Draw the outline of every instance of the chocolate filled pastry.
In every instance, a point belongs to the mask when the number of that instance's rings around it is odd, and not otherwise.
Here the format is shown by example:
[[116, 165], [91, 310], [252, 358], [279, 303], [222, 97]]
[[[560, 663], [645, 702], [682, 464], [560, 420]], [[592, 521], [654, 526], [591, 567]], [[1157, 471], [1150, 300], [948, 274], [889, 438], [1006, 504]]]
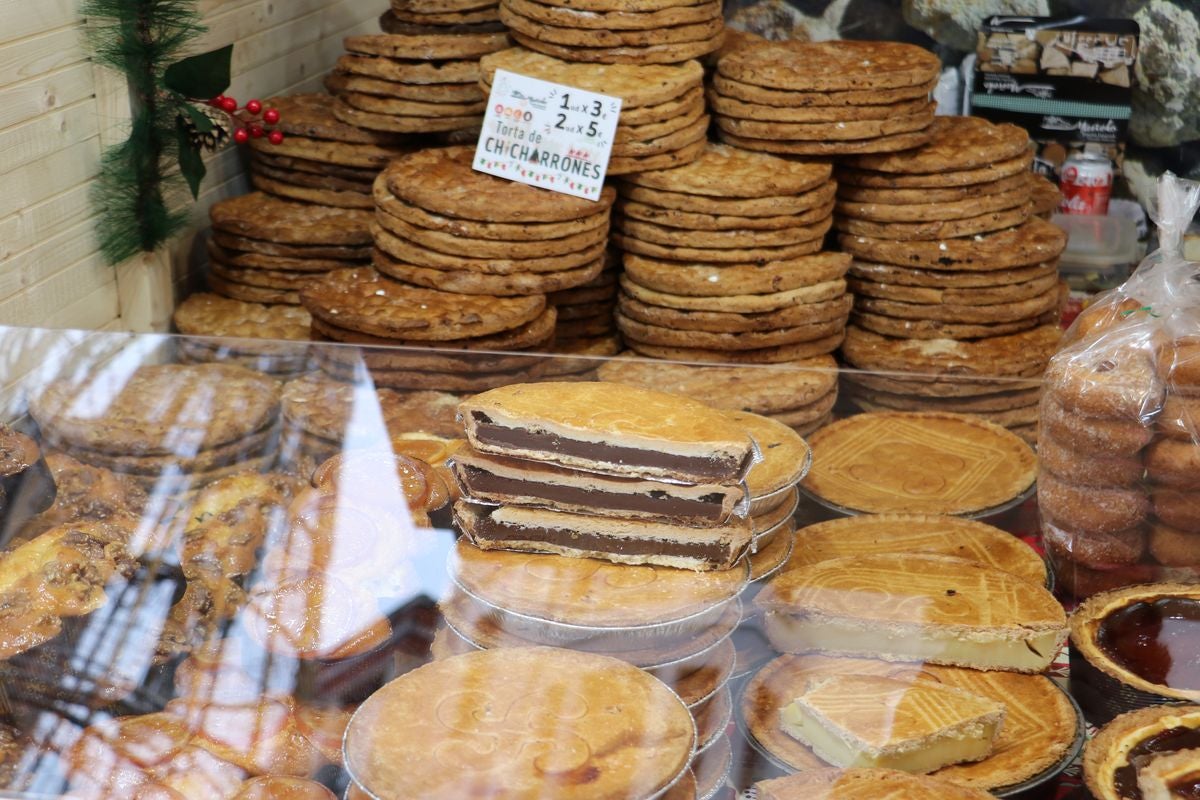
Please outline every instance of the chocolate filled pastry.
[[[1169, 762], [1159, 763], [1165, 756], [1200, 749], [1200, 705], [1177, 704], [1145, 708], [1120, 715], [1108, 722], [1085, 747], [1083, 763], [1085, 784], [1097, 800], [1170, 800], [1195, 797], [1200, 785], [1200, 762], [1192, 756], [1179, 759], [1184, 765], [1178, 768]], [[1154, 793], [1154, 783], [1166, 786], [1168, 793]]]
[[478, 502], [540, 507], [558, 511], [594, 514], [609, 517], [637, 518], [710, 528], [724, 523], [745, 500], [745, 491], [739, 486], [712, 484], [680, 484], [629, 477], [607, 476], [535, 461], [464, 451], [453, 458], [452, 469], [462, 492]]
[[1071, 615], [1071, 688], [1089, 720], [1100, 724], [1125, 711], [1152, 705], [1181, 701], [1200, 702], [1200, 661], [1195, 656], [1200, 650], [1200, 585], [1168, 583], [1134, 585], [1092, 596]]
[[696, 483], [739, 483], [756, 459], [755, 447], [749, 435], [723, 413], [688, 398], [620, 384], [601, 382], [553, 382], [537, 384], [518, 384], [488, 391], [465, 400], [458, 408], [468, 439], [476, 450], [499, 455], [553, 462], [564, 466], [622, 476], [664, 478]]
[[646, 520], [612, 518], [512, 505], [493, 507], [460, 500], [455, 506], [455, 522], [470, 541], [482, 550], [505, 549], [604, 559], [623, 564], [650, 564], [702, 571], [731, 569], [750, 547], [752, 532], [746, 518], [732, 517], [720, 526], [703, 528]]

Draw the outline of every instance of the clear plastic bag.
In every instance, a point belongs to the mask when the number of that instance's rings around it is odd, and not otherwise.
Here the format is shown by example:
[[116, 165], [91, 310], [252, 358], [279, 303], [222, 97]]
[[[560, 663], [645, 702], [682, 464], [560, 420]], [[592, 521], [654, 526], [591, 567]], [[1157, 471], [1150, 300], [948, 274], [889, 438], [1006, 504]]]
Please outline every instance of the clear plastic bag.
[[1158, 207], [1152, 212], [1159, 229], [1160, 248], [1148, 256], [1125, 284], [1100, 298], [1073, 323], [1047, 372], [1040, 416], [1039, 448], [1041, 464], [1038, 489], [1043, 541], [1060, 587], [1079, 598], [1124, 585], [1159, 580], [1200, 580], [1200, 263], [1186, 261], [1182, 255], [1183, 236], [1200, 204], [1200, 183], [1181, 180], [1168, 173], [1159, 182]]

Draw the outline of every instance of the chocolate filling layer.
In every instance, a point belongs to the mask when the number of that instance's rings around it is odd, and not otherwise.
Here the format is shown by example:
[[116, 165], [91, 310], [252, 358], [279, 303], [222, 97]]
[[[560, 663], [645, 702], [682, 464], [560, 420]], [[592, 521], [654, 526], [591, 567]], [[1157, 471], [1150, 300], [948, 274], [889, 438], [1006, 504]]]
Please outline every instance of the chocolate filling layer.
[[1183, 800], [1200, 800], [1200, 769], [1169, 783], [1168, 787], [1173, 797], [1185, 798]]
[[1200, 661], [1195, 657], [1200, 650], [1200, 600], [1188, 597], [1164, 597], [1151, 601], [1137, 602], [1111, 612], [1101, 621], [1097, 631], [1097, 643], [1102, 651], [1117, 664], [1150, 682], [1175, 689], [1200, 690]]
[[616, 511], [629, 511], [658, 514], [665, 517], [699, 519], [721, 523], [727, 516], [724, 510], [724, 495], [710, 494], [697, 499], [681, 498], [660, 490], [643, 493], [609, 492], [568, 485], [531, 482], [493, 474], [475, 467], [463, 465], [459, 469], [469, 494], [477, 497], [484, 493], [500, 495], [533, 497], [582, 508], [602, 507]]
[[482, 412], [473, 412], [472, 416], [476, 423], [474, 435], [480, 443], [500, 448], [532, 451], [563, 455], [631, 467], [648, 467], [675, 472], [716, 482], [737, 480], [743, 475], [745, 464], [732, 457], [715, 455], [705, 456], [686, 456], [600, 443], [582, 442], [564, 438], [554, 434], [542, 434], [496, 425]]
[[1114, 787], [1120, 797], [1139, 800], [1143, 798], [1137, 780], [1138, 763], [1146, 761], [1143, 757], [1151, 754], [1164, 753], [1200, 747], [1200, 729], [1185, 727], [1178, 727], [1162, 731], [1140, 742], [1129, 750], [1126, 764], [1116, 769], [1114, 773]]
[[630, 538], [572, 531], [548, 527], [523, 527], [508, 526], [497, 522], [489, 516], [480, 516], [470, 531], [471, 537], [482, 540], [500, 542], [515, 540], [541, 542], [586, 551], [604, 552], [619, 555], [658, 555], [672, 557], [682, 557], [700, 560], [711, 566], [718, 566], [727, 562], [730, 550], [728, 545], [717, 542], [680, 542], [668, 540]]

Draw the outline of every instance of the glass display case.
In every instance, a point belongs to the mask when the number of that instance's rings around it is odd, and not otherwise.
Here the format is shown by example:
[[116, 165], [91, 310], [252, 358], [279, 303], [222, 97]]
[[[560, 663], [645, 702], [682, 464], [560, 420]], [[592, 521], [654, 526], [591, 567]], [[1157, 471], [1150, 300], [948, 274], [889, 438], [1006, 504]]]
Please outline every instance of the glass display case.
[[[6, 443], [14, 465], [5, 479], [0, 564], [0, 796], [106, 798], [530, 797], [733, 798], [761, 779], [821, 769], [838, 760], [802, 713], [821, 704], [812, 687], [879, 698], [903, 686], [984, 697], [979, 719], [1005, 718], [977, 754], [936, 763], [936, 776], [1002, 796], [1051, 797], [1069, 792], [1086, 725], [1065, 681], [1066, 618], [1039, 550], [1032, 448], [998, 425], [969, 421], [962, 432], [875, 412], [828, 399], [835, 419], [790, 417], [864, 375], [812, 367], [716, 367], [638, 360], [1, 328]], [[1015, 642], [1037, 658], [947, 646], [936, 613], [916, 627], [861, 619], [896, 598], [920, 597], [954, 615], [959, 590], [989, 626], [1007, 614], [1038, 635]], [[717, 462], [686, 449], [729, 440], [726, 424], [738, 426], [745, 449], [724, 477], [694, 477]], [[743, 409], [783, 385], [796, 395], [765, 417]], [[926, 731], [934, 739], [979, 721], [965, 712]], [[589, 469], [595, 458], [621, 469]]]

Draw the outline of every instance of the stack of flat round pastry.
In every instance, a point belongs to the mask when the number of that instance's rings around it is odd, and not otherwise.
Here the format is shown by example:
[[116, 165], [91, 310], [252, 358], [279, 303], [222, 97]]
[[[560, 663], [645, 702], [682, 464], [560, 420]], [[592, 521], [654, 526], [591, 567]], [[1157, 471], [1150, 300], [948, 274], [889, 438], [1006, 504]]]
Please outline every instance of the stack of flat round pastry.
[[483, 91], [489, 93], [493, 74], [499, 69], [544, 80], [562, 83], [602, 94], [621, 98], [622, 103], [607, 175], [619, 175], [641, 170], [669, 169], [695, 160], [703, 152], [709, 120], [703, 96], [703, 68], [695, 61], [673, 64], [616, 64], [604, 66], [574, 63], [521, 48], [514, 48], [484, 57], [480, 63]]
[[618, 564], [602, 560], [500, 550], [480, 550], [462, 538], [450, 554], [450, 574], [455, 587], [439, 606], [450, 632], [449, 653], [470, 648], [492, 650], [547, 645], [606, 655], [642, 668], [671, 686], [691, 712], [696, 724], [698, 753], [714, 745], [724, 732], [731, 715], [732, 699], [727, 683], [735, 668], [735, 650], [729, 638], [742, 617], [738, 596], [747, 584], [750, 569], [742, 562], [732, 569], [702, 572], [651, 565]]
[[498, 21], [498, 0], [391, 0], [389, 11], [384, 13], [381, 24], [386, 32], [388, 26], [394, 23], [435, 26], [480, 24]]
[[336, 381], [319, 372], [302, 376], [285, 384], [282, 393], [283, 438], [286, 444], [285, 452], [291, 460], [303, 466], [305, 472], [346, 449], [363, 449], [388, 445], [392, 438], [415, 434], [447, 439], [461, 437], [461, 427], [455, 418], [460, 396], [438, 391], [397, 392], [389, 389]]
[[754, 368], [673, 364], [645, 358], [625, 357], [605, 362], [597, 372], [601, 380], [652, 388], [693, 398], [716, 408], [750, 412], [771, 418], [792, 428], [801, 435], [807, 435], [829, 422], [838, 391], [837, 363], [832, 356], [822, 355], [811, 358]]
[[391, 159], [413, 148], [403, 146], [402, 135], [368, 130], [341, 122], [332, 113], [333, 96], [323, 94], [300, 94], [273, 98], [264, 103], [282, 114], [277, 128], [287, 136], [281, 144], [275, 145], [262, 138], [251, 139], [250, 177], [256, 189], [286, 199], [329, 206], [371, 209], [371, 186], [376, 175]]
[[259, 192], [214, 203], [210, 213], [213, 232], [208, 247], [210, 261], [209, 286], [216, 293], [233, 299], [254, 303], [299, 305], [299, 289], [329, 271], [367, 263], [371, 254], [370, 213], [364, 210], [294, 202]]
[[592, 359], [615, 356], [622, 348], [613, 314], [616, 303], [620, 259], [619, 255], [610, 251], [606, 255], [605, 267], [595, 279], [577, 287], [548, 293], [547, 300], [557, 311], [557, 322], [553, 352], [577, 358], [559, 358], [548, 364], [546, 374], [563, 376], [590, 372], [600, 364]]
[[939, 58], [922, 48], [904, 43], [857, 41], [806, 42], [791, 40], [747, 44], [721, 58], [709, 97], [723, 141], [747, 149], [798, 155], [838, 155], [891, 152], [918, 146], [928, 141], [936, 104], [929, 98], [941, 69]]
[[1031, 183], [1031, 201], [1033, 205], [1032, 214], [1048, 221], [1057, 211], [1062, 198], [1061, 192], [1054, 182], [1040, 174], [1033, 173], [1030, 177]]
[[268, 469], [273, 462], [278, 431], [279, 385], [275, 379], [233, 364], [172, 365], [141, 366], [116, 388], [101, 381], [79, 383], [73, 379], [61, 379], [50, 384], [42, 393], [31, 399], [30, 410], [48, 444], [86, 464], [118, 472], [146, 490], [162, 494], [177, 494], [241, 471]]
[[[854, 255], [848, 284], [856, 297], [852, 328], [889, 339], [927, 340], [926, 349], [967, 347], [988, 350], [992, 341], [1003, 346], [1010, 336], [1058, 325], [1061, 294], [1057, 260], [1067, 238], [1054, 226], [1033, 216], [1035, 179], [1028, 170], [1032, 159], [1026, 131], [1013, 125], [997, 125], [975, 117], [939, 117], [932, 127], [933, 137], [926, 145], [900, 153], [850, 157], [839, 164], [836, 225], [843, 250]], [[985, 386], [975, 393], [960, 392], [970, 399], [934, 400], [927, 392], [874, 390], [862, 395], [865, 406], [972, 413], [1031, 435], [1037, 415], [1035, 391], [979, 398], [1002, 390]], [[1016, 360], [1028, 362], [1027, 353], [1010, 353]], [[850, 359], [854, 367], [873, 368]]]
[[599, 201], [585, 200], [491, 176], [473, 169], [474, 148], [462, 146], [421, 151], [396, 159], [376, 182], [375, 267], [379, 272], [408, 284], [468, 295], [489, 295], [503, 297], [534, 296], [581, 286], [599, 278], [605, 266], [610, 210], [616, 192], [606, 188]]
[[[329, 274], [302, 290], [301, 299], [313, 317], [313, 339], [361, 346], [357, 348], [325, 348], [316, 354], [317, 364], [339, 380], [359, 381], [369, 376], [377, 386], [402, 389], [428, 389], [455, 392], [473, 392], [534, 378], [544, 368], [541, 360], [510, 351], [546, 351], [554, 336], [555, 312], [546, 305], [545, 295], [509, 297], [459, 294], [408, 285], [367, 268], [340, 270]], [[408, 350], [370, 350], [371, 346], [404, 347]], [[462, 350], [458, 353], [422, 352], [418, 349]], [[490, 351], [482, 355], [470, 351]]]
[[[412, 23], [397, 16], [395, 9], [382, 18], [383, 34], [349, 36], [343, 41], [347, 54], [341, 57], [326, 86], [337, 95], [332, 110], [340, 121], [360, 128], [391, 133], [452, 133], [479, 131], [487, 99], [471, 84], [478, 80], [479, 58], [510, 46], [504, 27], [495, 21], [466, 22], [468, 11], [429, 12], [444, 15], [442, 22], [427, 18]], [[406, 11], [401, 16], [416, 16]]]
[[[176, 330], [185, 336], [176, 341], [178, 360], [182, 363], [199, 363], [214, 362], [233, 363], [277, 376], [289, 376], [306, 369], [308, 348], [306, 344], [310, 337], [311, 317], [303, 308], [285, 305], [272, 306], [235, 300], [209, 293], [192, 294], [177, 307], [172, 317]], [[280, 340], [272, 342], [246, 341], [258, 339]], [[185, 337], [223, 337], [215, 340]]]
[[698, 160], [676, 169], [627, 174], [620, 185], [622, 200], [615, 223], [614, 243], [626, 253], [616, 322], [628, 346], [642, 355], [678, 360], [752, 363], [779, 363], [830, 353], [840, 344], [852, 301], [843, 277], [850, 259], [843, 254], [820, 252], [831, 223], [833, 187], [829, 165], [798, 162], [721, 145], [709, 145]]
[[978, 339], [908, 339], [884, 336], [854, 325], [848, 326], [841, 352], [847, 363], [864, 372], [848, 371], [844, 373], [853, 387], [855, 401], [866, 410], [886, 409], [945, 412], [968, 415], [1005, 426], [1032, 443], [1036, 438], [1037, 405], [1040, 395], [1042, 374], [1062, 335], [1057, 324], [1046, 324], [1022, 332]]
[[610, 64], [670, 64], [702, 57], [719, 49], [723, 41], [724, 22], [720, 0], [659, 0], [653, 3], [630, 3], [624, 0], [514, 0], [500, 0], [500, 18], [518, 43], [530, 49], [568, 61]]
[[[754, 465], [746, 477], [749, 500], [749, 511], [754, 537], [748, 557], [751, 567], [751, 582], [762, 581], [782, 568], [791, 556], [794, 547], [795, 515], [799, 505], [799, 490], [796, 485], [802, 480], [810, 465], [810, 451], [805, 441], [795, 430], [773, 419], [746, 411], [731, 411], [730, 416], [755, 440], [763, 459]], [[744, 609], [744, 613], [752, 613], [752, 609]]]

